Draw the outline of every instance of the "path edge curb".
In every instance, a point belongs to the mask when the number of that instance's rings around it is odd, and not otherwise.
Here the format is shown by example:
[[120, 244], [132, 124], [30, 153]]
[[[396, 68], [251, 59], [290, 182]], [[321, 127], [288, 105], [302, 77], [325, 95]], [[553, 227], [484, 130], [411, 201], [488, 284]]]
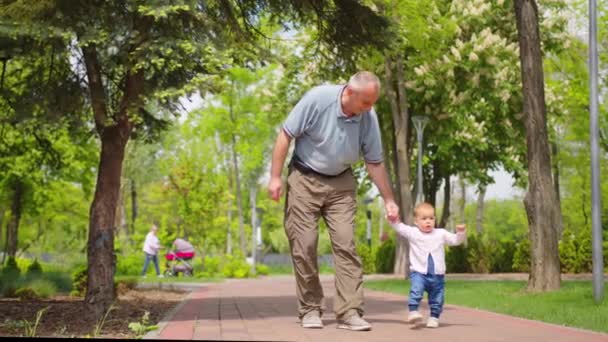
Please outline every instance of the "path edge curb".
[[157, 328], [145, 334], [141, 339], [144, 340], [149, 340], [158, 339], [161, 333], [164, 329], [171, 321], [173, 317], [191, 298], [196, 291], [201, 289], [195, 289], [190, 292], [178, 305], [171, 310], [161, 319], [157, 325]]

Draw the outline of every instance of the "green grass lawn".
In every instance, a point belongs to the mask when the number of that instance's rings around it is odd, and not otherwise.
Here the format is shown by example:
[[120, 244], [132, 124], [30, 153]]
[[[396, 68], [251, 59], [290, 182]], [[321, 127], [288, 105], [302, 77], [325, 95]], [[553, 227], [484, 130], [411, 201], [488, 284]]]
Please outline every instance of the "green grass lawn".
[[[269, 275], [280, 275], [293, 274], [293, 266], [289, 265], [270, 265], [268, 266], [269, 270]], [[323, 264], [319, 266], [319, 273], [322, 274], [334, 274], [334, 269], [331, 267]]]
[[[608, 332], [608, 288], [605, 288], [604, 301], [600, 304], [595, 304], [593, 297], [592, 281], [563, 281], [561, 289], [555, 292], [543, 293], [531, 293], [526, 290], [527, 283], [520, 281], [475, 281], [447, 280], [446, 285], [446, 304], [458, 305], [510, 315], [540, 321], [603, 332]], [[370, 289], [408, 295], [410, 283], [404, 280], [375, 280], [365, 282], [365, 287]]]

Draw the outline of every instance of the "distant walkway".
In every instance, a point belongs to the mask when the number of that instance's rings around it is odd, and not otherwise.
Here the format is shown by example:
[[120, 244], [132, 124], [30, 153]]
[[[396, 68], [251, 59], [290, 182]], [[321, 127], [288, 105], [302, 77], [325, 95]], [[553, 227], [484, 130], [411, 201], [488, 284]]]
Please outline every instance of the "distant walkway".
[[[485, 341], [543, 341], [560, 342], [581, 340], [586, 342], [599, 341], [608, 342], [608, 335], [529, 320], [446, 304], [439, 329], [418, 328], [414, 329], [404, 321], [407, 314], [406, 297], [389, 293], [365, 290], [365, 317], [374, 326], [371, 332], [355, 332], [337, 329], [335, 315], [331, 311], [332, 305], [331, 298], [334, 292], [333, 276], [322, 276], [322, 284], [325, 292], [327, 312], [323, 316], [325, 329], [304, 329], [300, 327], [296, 314], [295, 284], [292, 276], [242, 280], [228, 280], [222, 283], [210, 284], [195, 290], [172, 312], [168, 314], [167, 320], [160, 323], [158, 329], [147, 334], [143, 339], [226, 340], [269, 341], [312, 341], [316, 342], [363, 341], [461, 341], [466, 342]], [[428, 312], [428, 308], [424, 307], [422, 312]], [[373, 278], [389, 278], [383, 276]]]

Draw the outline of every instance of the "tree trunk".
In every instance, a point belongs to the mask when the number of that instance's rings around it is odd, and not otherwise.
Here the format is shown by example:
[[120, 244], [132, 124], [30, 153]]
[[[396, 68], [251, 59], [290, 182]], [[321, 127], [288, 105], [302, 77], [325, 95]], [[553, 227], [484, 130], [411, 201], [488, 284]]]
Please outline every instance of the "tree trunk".
[[137, 192], [136, 183], [134, 179], [131, 179], [130, 182], [131, 187], [130, 191], [131, 203], [131, 227], [130, 232], [131, 234], [135, 233], [135, 224], [138, 214]]
[[386, 213], [385, 215], [384, 210], [383, 201], [379, 200], [378, 203], [378, 222], [379, 228], [378, 237], [381, 244], [384, 240], [384, 224]]
[[[441, 173], [440, 167], [437, 161], [433, 161], [432, 166], [433, 170], [431, 179], [427, 179], [428, 183], [423, 188], [425, 195], [425, 202], [430, 203], [434, 207], [436, 207], [436, 196], [440, 186], [442, 178]], [[425, 180], [423, 177], [423, 181]]]
[[122, 166], [125, 154], [125, 148], [133, 127], [127, 114], [141, 106], [141, 96], [144, 84], [143, 69], [133, 72], [128, 68], [125, 73], [124, 86], [124, 93], [113, 117], [108, 116], [108, 107], [103, 83], [102, 70], [94, 42], [82, 48], [86, 70], [91, 103], [96, 128], [101, 141], [101, 151], [95, 192], [89, 215], [89, 230], [87, 246], [87, 258], [88, 262], [87, 279], [87, 287], [85, 302], [90, 310], [97, 319], [102, 318], [116, 298], [114, 282], [115, 264], [113, 224], [114, 224], [118, 198], [120, 189]]
[[400, 203], [398, 196], [399, 193], [396, 188], [397, 182], [395, 178], [396, 174], [396, 159], [394, 154], [390, 153], [391, 147], [392, 146], [392, 150], [397, 150], [394, 146], [394, 130], [392, 124], [392, 120], [387, 121], [383, 114], [378, 113], [378, 118], [379, 124], [381, 131], [382, 137], [383, 155], [388, 176], [391, 181], [392, 188], [394, 195], [395, 193], [397, 203]]
[[443, 209], [442, 216], [440, 222], [439, 227], [446, 227], [449, 218], [451, 214], [450, 211], [451, 192], [451, 188], [450, 175], [446, 175], [444, 178], [444, 184], [445, 182], [444, 191], [444, 196]]
[[394, 177], [393, 181], [393, 185], [394, 195], [397, 203], [402, 203], [401, 198], [401, 192], [399, 188], [400, 184], [400, 177], [398, 167], [398, 163], [396, 135], [396, 131], [394, 127], [394, 123], [391, 125], [392, 129], [390, 134], [392, 138], [392, 150], [391, 157], [392, 155], [391, 161], [393, 172]]
[[233, 254], [232, 253], [232, 231], [231, 227], [232, 223], [232, 212], [233, 214], [232, 207], [232, 199], [230, 198], [228, 202], [228, 206], [227, 219], [228, 223], [227, 228], [227, 240], [226, 253], [229, 255]]
[[236, 150], [236, 139], [234, 135], [232, 137], [232, 157], [234, 176], [236, 188], [236, 198], [238, 215], [239, 233], [239, 244], [240, 250], [243, 256], [247, 255], [246, 254], [246, 243], [244, 227], [243, 207], [242, 202], [242, 197], [241, 186], [238, 161]]
[[485, 185], [480, 184], [479, 189], [477, 201], [476, 216], [476, 229], [478, 233], [483, 233], [484, 211], [485, 198], [487, 187], [486, 185]]
[[11, 184], [12, 190], [11, 208], [11, 212], [8, 223], [7, 230], [7, 255], [10, 257], [15, 257], [17, 252], [18, 244], [18, 230], [22, 212], [23, 205], [24, 185], [21, 180], [17, 179]]
[[251, 241], [251, 257], [252, 259], [251, 272], [254, 276], [256, 273], [256, 264], [257, 260], [255, 259], [259, 256], [256, 255], [257, 243], [257, 214], [256, 210], [257, 194], [257, 185], [254, 181], [250, 186], [251, 217], [252, 236]]
[[116, 237], [123, 229], [127, 233], [128, 227], [126, 223], [126, 210], [125, 206], [124, 195], [125, 189], [121, 187], [119, 194], [117, 203], [117, 207], [114, 225]]
[[232, 253], [232, 226], [233, 204], [232, 196], [230, 192], [233, 188], [233, 174], [231, 166], [230, 155], [228, 155], [232, 152], [226, 150], [225, 146], [221, 143], [220, 137], [218, 132], [216, 132], [215, 137], [216, 145], [218, 153], [223, 156], [223, 167], [226, 173], [227, 177], [229, 193], [228, 192], [227, 215], [226, 242], [226, 254], [231, 255]]
[[561, 215], [561, 201], [560, 186], [560, 182], [559, 177], [560, 177], [558, 157], [559, 150], [558, 145], [555, 141], [550, 145], [552, 146], [551, 150], [552, 154], [553, 168], [553, 185], [556, 196], [557, 204], [560, 209], [560, 225], [556, 227], [557, 231], [557, 235], [558, 241], [561, 237], [563, 232], [563, 218]]
[[3, 254], [2, 259], [1, 265], [4, 265], [5, 263], [8, 251], [8, 239], [9, 239], [8, 235], [9, 233], [8, 226], [7, 224], [6, 230], [4, 242]]
[[465, 178], [460, 176], [458, 179], [461, 197], [459, 203], [458, 214], [460, 221], [461, 222], [465, 222], [466, 197], [466, 184], [464, 179]]
[[[404, 84], [403, 68], [399, 56], [397, 59], [397, 67], [398, 71], [396, 88], [399, 90], [399, 104], [395, 91], [393, 81], [390, 57], [386, 55], [385, 64], [385, 72], [387, 93], [389, 98], [395, 131], [395, 140], [397, 165], [396, 172], [399, 184], [398, 189], [400, 201], [400, 211], [402, 220], [409, 224], [413, 223], [412, 206], [412, 201], [410, 187], [410, 172], [409, 157], [407, 153], [407, 136], [409, 120], [409, 115], [407, 105], [407, 100], [405, 92], [402, 88]], [[396, 247], [394, 273], [407, 276], [409, 273], [409, 248], [406, 239], [398, 235]]]
[[[5, 216], [5, 211], [3, 207], [2, 209], [0, 209], [0, 246], [2, 246], [2, 244], [1, 243], [4, 242], [3, 235]], [[6, 252], [6, 244], [4, 249], [2, 249], [2, 259], [0, 262], [0, 266], [4, 264], [4, 259]]]
[[87, 249], [88, 267], [88, 277], [85, 301], [91, 308], [95, 316], [99, 318], [103, 316], [115, 299], [114, 277], [115, 269], [114, 238], [113, 227], [120, 187], [122, 164], [128, 135], [116, 125], [105, 128], [101, 135], [101, 151], [95, 195], [91, 207]]
[[[236, 185], [236, 195], [238, 215], [239, 229], [239, 244], [240, 250], [243, 256], [246, 256], [246, 243], [244, 227], [244, 217], [242, 199], [241, 184], [236, 146], [237, 143], [235, 134], [231, 134], [232, 142], [231, 146], [232, 152], [232, 160], [233, 164], [235, 181]], [[232, 94], [230, 98], [229, 108], [229, 112], [230, 120], [234, 123], [235, 121], [232, 103]], [[234, 80], [232, 83], [232, 91], [234, 94]]]
[[515, 0], [515, 12], [519, 39], [522, 85], [523, 85], [523, 108], [526, 132], [528, 171], [529, 185], [524, 199], [529, 225], [529, 232], [531, 247], [531, 267], [528, 288], [535, 291], [557, 290], [560, 286], [560, 265], [556, 227], [561, 226], [560, 217], [561, 213], [552, 183], [550, 151], [547, 132], [542, 59], [538, 22], [538, 9], [534, 0]]

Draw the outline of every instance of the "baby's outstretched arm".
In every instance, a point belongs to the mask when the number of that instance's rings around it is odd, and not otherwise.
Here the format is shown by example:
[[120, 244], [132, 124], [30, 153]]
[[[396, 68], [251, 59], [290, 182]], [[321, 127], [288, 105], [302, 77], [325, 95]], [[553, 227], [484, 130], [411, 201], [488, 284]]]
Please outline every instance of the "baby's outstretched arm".
[[409, 239], [410, 237], [410, 231], [416, 228], [407, 225], [399, 221], [394, 223], [390, 223], [391, 227], [400, 235], [404, 237]]
[[464, 242], [466, 235], [466, 225], [462, 224], [458, 224], [460, 225], [456, 225], [456, 234], [449, 232], [446, 229], [444, 237], [446, 244], [450, 246], [454, 246], [462, 244]]

